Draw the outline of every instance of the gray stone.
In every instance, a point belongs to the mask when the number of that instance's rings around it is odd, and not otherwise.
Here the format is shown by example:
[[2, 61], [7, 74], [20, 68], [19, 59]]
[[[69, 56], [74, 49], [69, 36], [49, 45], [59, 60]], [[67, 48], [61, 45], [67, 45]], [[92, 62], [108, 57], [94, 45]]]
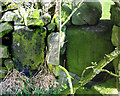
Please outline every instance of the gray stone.
[[[61, 86], [65, 85], [69, 86], [69, 85], [66, 73], [64, 71], [60, 69], [59, 78], [59, 86]], [[69, 74], [72, 78], [71, 77], [72, 83], [73, 84], [74, 84], [80, 80], [80, 77], [77, 75], [73, 73], [69, 72]], [[64, 90], [64, 89], [63, 88], [63, 90]]]
[[[50, 64], [55, 65], [59, 65], [59, 55], [61, 54], [58, 53], [59, 49], [58, 51], [59, 47], [59, 33], [57, 32], [55, 33], [51, 33], [48, 37], [47, 39], [48, 45], [47, 60], [47, 63]], [[63, 32], [61, 32], [61, 36], [60, 47], [61, 49], [63, 47], [65, 38], [65, 33]]]
[[8, 53], [8, 48], [9, 47], [0, 45], [0, 58], [8, 58], [9, 54]]
[[7, 22], [3, 23], [1, 23], [0, 26], [0, 39], [2, 37], [6, 34], [7, 34], [13, 30], [13, 26]]
[[11, 11], [6, 11], [8, 12], [5, 12], [1, 19], [3, 21], [16, 21], [18, 19], [18, 15]]
[[102, 7], [100, 2], [85, 2], [79, 7], [81, 8], [78, 8], [75, 12], [72, 17], [72, 23], [75, 25], [85, 25], [86, 24], [91, 25], [95, 25], [98, 21], [101, 16], [102, 12]]
[[48, 37], [47, 39], [48, 45], [47, 60], [47, 63], [50, 64], [55, 65], [59, 65], [59, 55], [58, 51], [59, 47], [59, 33], [58, 32], [56, 33], [51, 33]]

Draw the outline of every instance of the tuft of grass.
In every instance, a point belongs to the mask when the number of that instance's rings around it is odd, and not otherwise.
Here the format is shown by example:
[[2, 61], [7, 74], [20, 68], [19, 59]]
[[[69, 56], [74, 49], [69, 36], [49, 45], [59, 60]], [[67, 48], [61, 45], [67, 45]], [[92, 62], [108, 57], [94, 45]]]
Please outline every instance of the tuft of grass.
[[31, 78], [26, 77], [23, 73], [20, 72], [15, 69], [14, 69], [8, 73], [2, 82], [0, 82], [0, 95], [5, 95], [9, 94], [11, 95], [16, 94], [14, 95], [18, 95], [22, 96], [20, 95], [33, 94], [31, 95], [38, 94], [59, 94], [59, 84], [56, 79], [54, 75], [52, 74], [54, 73], [50, 73], [49, 70], [44, 67], [43, 66], [42, 70], [39, 71], [37, 75], [36, 73], [36, 76], [34, 76]]

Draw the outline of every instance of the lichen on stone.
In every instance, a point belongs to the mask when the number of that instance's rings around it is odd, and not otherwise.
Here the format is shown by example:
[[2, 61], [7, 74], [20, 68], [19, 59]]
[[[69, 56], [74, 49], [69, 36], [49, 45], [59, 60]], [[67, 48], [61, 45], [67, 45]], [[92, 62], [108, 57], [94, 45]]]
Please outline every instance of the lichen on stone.
[[12, 44], [13, 52], [13, 56], [15, 64], [15, 67], [19, 70], [21, 71], [26, 70], [34, 70], [38, 69], [38, 67], [42, 62], [43, 64], [44, 58], [44, 52], [45, 44], [44, 40], [46, 35], [46, 29], [44, 28], [39, 28], [32, 30], [27, 28], [27, 27], [23, 27], [25, 28], [21, 28], [14, 31], [16, 32], [13, 32], [13, 46]]

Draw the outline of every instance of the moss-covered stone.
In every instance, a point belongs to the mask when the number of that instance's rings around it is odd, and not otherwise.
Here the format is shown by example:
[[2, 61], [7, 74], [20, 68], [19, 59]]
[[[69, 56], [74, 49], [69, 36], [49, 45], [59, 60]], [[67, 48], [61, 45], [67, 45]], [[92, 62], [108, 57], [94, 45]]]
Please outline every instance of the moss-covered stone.
[[110, 13], [111, 11], [111, 19], [114, 23], [115, 24], [119, 26], [120, 26], [120, 7], [118, 7], [114, 5], [112, 5], [111, 8]]
[[28, 12], [27, 22], [28, 26], [42, 26], [40, 27], [44, 26], [44, 22], [42, 20], [40, 16], [40, 11], [36, 9], [28, 9], [27, 13]]
[[7, 68], [5, 67], [0, 67], [0, 79], [2, 79], [6, 76], [7, 72]]
[[111, 39], [114, 46], [120, 46], [120, 27], [114, 25], [112, 31], [112, 38]]
[[119, 7], [120, 7], [120, 0], [111, 0], [114, 1], [115, 5]]
[[[113, 60], [114, 67], [115, 69], [115, 73], [120, 76], [120, 56], [117, 57], [117, 58]], [[116, 84], [115, 84], [118, 89], [119, 93], [120, 91], [120, 78], [116, 77]]]
[[18, 15], [11, 11], [7, 11], [3, 16], [1, 19], [3, 21], [16, 21], [18, 19]]
[[9, 54], [8, 52], [8, 48], [9, 47], [5, 46], [0, 45], [0, 58], [8, 58]]
[[[120, 27], [114, 25], [113, 29], [112, 30], [112, 42], [114, 46], [119, 47], [120, 45]], [[119, 56], [114, 60], [113, 59], [114, 70], [115, 68], [115, 73], [120, 76], [120, 56]], [[120, 78], [116, 78], [116, 85], [120, 93]]]
[[0, 39], [2, 37], [6, 34], [7, 34], [13, 30], [13, 26], [7, 22], [3, 23], [1, 23], [0, 26]]
[[23, 26], [23, 28], [19, 26], [15, 26], [15, 31], [13, 33], [13, 40], [12, 49], [13, 59], [15, 63], [15, 67], [20, 71], [26, 72], [25, 73], [26, 75], [30, 75], [35, 72], [33, 72], [32, 73], [30, 72], [35, 70], [39, 68], [38, 67], [44, 60], [44, 52], [45, 44], [44, 40], [46, 35], [46, 29], [44, 28], [37, 28], [33, 30], [28, 29], [27, 27]]
[[4, 64], [8, 70], [11, 70], [13, 68], [14, 64], [12, 60], [10, 59], [6, 59], [4, 62]]
[[99, 2], [85, 2], [79, 7], [81, 8], [78, 8], [75, 12], [72, 17], [72, 23], [75, 25], [83, 25], [87, 24], [91, 25], [95, 25], [98, 21], [101, 16], [102, 12], [102, 7], [100, 2], [99, 1], [99, 0], [97, 1]]
[[106, 95], [113, 96], [118, 94], [118, 90], [116, 88], [114, 82], [115, 84], [115, 78], [111, 78], [113, 79], [110, 79], [103, 83], [99, 84], [95, 83], [97, 84], [93, 86], [89, 89], [84, 88], [86, 87], [79, 87], [81, 88], [77, 90], [76, 93], [77, 94], [89, 94], [97, 96], [101, 96]]
[[[70, 72], [77, 74], [79, 76], [81, 76], [82, 73], [85, 68], [91, 65], [91, 62], [97, 62], [104, 58], [105, 54], [107, 54], [112, 51], [113, 47], [111, 42], [108, 38], [107, 40], [108, 36], [109, 36], [110, 39], [110, 35], [109, 35], [105, 33], [108, 32], [110, 34], [111, 34], [111, 31], [108, 31], [102, 30], [104, 31], [100, 33], [102, 34], [98, 34], [100, 29], [98, 30], [96, 31], [98, 32], [94, 32], [92, 33], [88, 31], [90, 30], [84, 31], [85, 30], [84, 27], [82, 31], [82, 28], [75, 26], [69, 26], [67, 29], [66, 33], [67, 45], [66, 55], [67, 57], [67, 66]], [[87, 73], [90, 71], [85, 72]], [[91, 29], [91, 27], [88, 28]], [[95, 30], [94, 28], [93, 32]], [[104, 38], [107, 37], [106, 39]]]
[[[101, 94], [106, 94], [107, 95], [113, 96], [119, 93], [118, 92], [118, 91], [115, 85], [115, 81], [116, 83], [115, 78], [111, 78], [113, 79], [110, 79], [105, 82], [104, 83], [93, 86], [94, 89]], [[111, 95], [111, 94], [112, 94], [113, 95]]]
[[[67, 6], [65, 5], [63, 5], [61, 9], [61, 15], [62, 23], [64, 23], [69, 16], [72, 10]], [[67, 23], [67, 25], [71, 25], [70, 19]]]
[[48, 32], [53, 32], [55, 29], [55, 23], [51, 23], [47, 25]]

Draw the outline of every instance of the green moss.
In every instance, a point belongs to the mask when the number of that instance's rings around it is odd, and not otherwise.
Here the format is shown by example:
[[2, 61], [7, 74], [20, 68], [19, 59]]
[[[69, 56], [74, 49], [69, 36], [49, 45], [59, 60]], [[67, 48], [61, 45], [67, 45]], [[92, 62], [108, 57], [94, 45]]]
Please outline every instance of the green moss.
[[87, 94], [85, 95], [92, 94], [92, 95], [95, 94], [97, 96], [101, 96], [103, 95], [99, 94], [100, 93], [96, 91], [93, 87], [90, 89], [88, 89], [84, 87], [80, 87], [76, 92], [76, 94]]
[[105, 82], [104, 83], [93, 86], [93, 88], [101, 94], [118, 94], [118, 90], [116, 88], [115, 83], [115, 81], [116, 83], [115, 78], [111, 78], [113, 79], [110, 79]]
[[5, 67], [0, 67], [0, 78], [4, 78], [6, 76], [7, 72], [7, 68]]
[[[82, 30], [78, 27], [70, 26], [67, 30], [66, 34], [66, 38], [68, 42], [67, 43], [67, 66], [70, 72], [71, 72], [78, 75], [79, 76], [81, 76], [82, 73], [85, 68], [93, 64], [90, 63], [93, 62], [97, 62], [102, 59], [103, 59], [104, 56], [110, 52], [111, 52], [112, 48], [113, 48], [111, 42], [103, 39], [104, 38], [104, 34], [101, 36], [98, 35], [94, 33], [87, 32]], [[88, 73], [89, 73], [89, 71], [85, 72]]]
[[[98, 1], [100, 0], [96, 0], [99, 2], [85, 2], [79, 7], [81, 8], [78, 8], [75, 12], [72, 17], [72, 23], [75, 25], [83, 25], [87, 24], [91, 25], [95, 25], [98, 21], [101, 16], [102, 12], [102, 7], [100, 2]], [[77, 5], [76, 5], [77, 7], [79, 6]]]
[[111, 8], [110, 12], [111, 10], [111, 19], [113, 22], [115, 24], [119, 26], [120, 26], [120, 8], [115, 6], [116, 5], [112, 5]]
[[[66, 22], [65, 21], [65, 19], [66, 21], [69, 16], [72, 10], [67, 6], [65, 5], [63, 5], [61, 9], [61, 11], [62, 23]], [[70, 19], [67, 24], [67, 25], [71, 25]]]
[[120, 44], [120, 38], [119, 40], [120, 34], [120, 27], [114, 25], [112, 31], [112, 38], [111, 39], [114, 46], [119, 46]]
[[[118, 57], [117, 58], [113, 60], [114, 70], [115, 68], [115, 73], [120, 76], [120, 62], [119, 64], [120, 60], [120, 56]], [[117, 78], [116, 76], [116, 84], [115, 84], [119, 91], [120, 91], [120, 78]]]
[[[16, 59], [20, 62], [21, 62], [22, 66], [24, 69], [26, 68], [30, 70], [34, 70], [38, 68], [38, 65], [44, 61], [44, 52], [45, 44], [44, 40], [46, 35], [46, 30], [43, 28], [38, 28], [40, 29], [31, 30], [26, 28], [24, 29], [20, 29], [15, 31], [13, 35], [13, 56], [15, 59], [13, 60], [17, 60]], [[19, 63], [16, 61], [15, 61], [15, 62]]]
[[8, 58], [9, 55], [8, 48], [7, 46], [0, 45], [0, 58]]
[[6, 34], [7, 34], [13, 30], [13, 26], [7, 22], [3, 23], [1, 23], [0, 26], [0, 39], [2, 37]]

